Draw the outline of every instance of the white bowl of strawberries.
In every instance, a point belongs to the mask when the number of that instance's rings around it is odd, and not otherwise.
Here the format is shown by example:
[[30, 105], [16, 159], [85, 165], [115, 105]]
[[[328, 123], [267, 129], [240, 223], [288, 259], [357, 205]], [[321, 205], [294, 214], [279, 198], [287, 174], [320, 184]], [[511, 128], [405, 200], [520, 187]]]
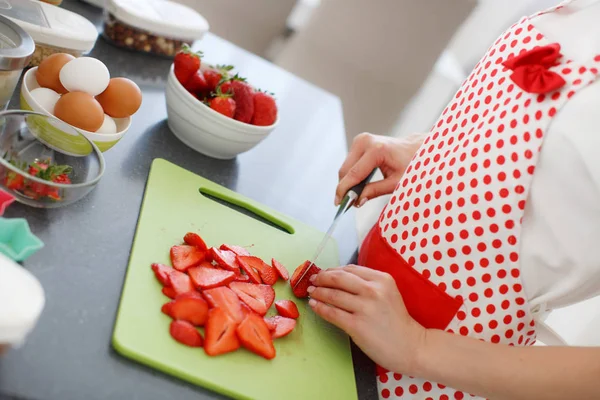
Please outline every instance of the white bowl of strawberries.
[[217, 159], [230, 159], [253, 148], [270, 134], [278, 124], [278, 115], [276, 102], [272, 95], [255, 89], [241, 77], [232, 74], [232, 66], [219, 66], [201, 65], [201, 53], [194, 53], [187, 46], [176, 56], [168, 77], [166, 93], [168, 124], [175, 136], [188, 146], [201, 153]]

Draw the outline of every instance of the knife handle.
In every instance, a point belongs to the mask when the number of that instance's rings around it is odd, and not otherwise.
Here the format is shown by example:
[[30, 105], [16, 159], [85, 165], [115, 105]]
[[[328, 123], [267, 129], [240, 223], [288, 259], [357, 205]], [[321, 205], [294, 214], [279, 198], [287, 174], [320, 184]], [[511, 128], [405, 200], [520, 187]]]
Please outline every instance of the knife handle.
[[373, 177], [377, 170], [377, 168], [376, 168], [372, 170], [372, 171], [368, 176], [356, 185], [349, 189], [349, 192], [352, 191], [357, 194], [357, 198], [361, 198], [360, 197], [365, 187], [370, 181]]

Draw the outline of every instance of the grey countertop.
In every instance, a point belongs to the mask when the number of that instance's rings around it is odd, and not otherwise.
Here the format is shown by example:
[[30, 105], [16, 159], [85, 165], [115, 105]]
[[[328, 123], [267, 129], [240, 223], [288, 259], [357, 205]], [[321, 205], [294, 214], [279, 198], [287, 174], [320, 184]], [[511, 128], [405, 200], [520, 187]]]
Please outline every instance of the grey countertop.
[[[110, 340], [148, 171], [153, 158], [163, 158], [295, 218], [325, 231], [334, 215], [333, 196], [338, 170], [346, 154], [346, 146], [341, 102], [338, 98], [213, 35], [209, 35], [198, 44], [209, 62], [233, 64], [257, 86], [276, 93], [280, 107], [281, 123], [267, 139], [251, 151], [230, 161], [218, 161], [194, 152], [176, 139], [167, 127], [164, 88], [170, 61], [120, 50], [100, 38], [91, 54], [106, 63], [112, 76], [126, 76], [136, 81], [143, 91], [144, 100], [140, 111], [135, 115], [131, 129], [119, 143], [105, 154], [107, 170], [97, 188], [83, 200], [68, 207], [52, 210], [31, 209], [21, 205], [11, 205], [5, 217], [26, 217], [34, 233], [45, 242], [45, 248], [27, 260], [23, 266], [38, 277], [46, 292], [47, 304], [38, 324], [23, 348], [10, 351], [0, 359], [0, 398], [37, 400], [154, 399], [215, 399], [223, 397], [122, 358], [111, 348]], [[360, 399], [376, 399], [374, 367], [364, 355], [355, 351], [355, 366]], [[355, 253], [357, 242], [353, 216], [349, 213], [341, 223], [335, 235], [339, 245], [342, 263], [350, 261]], [[85, 16], [99, 26], [102, 12], [82, 2], [67, 0], [62, 6]], [[18, 93], [14, 94], [11, 108], [18, 108]]]

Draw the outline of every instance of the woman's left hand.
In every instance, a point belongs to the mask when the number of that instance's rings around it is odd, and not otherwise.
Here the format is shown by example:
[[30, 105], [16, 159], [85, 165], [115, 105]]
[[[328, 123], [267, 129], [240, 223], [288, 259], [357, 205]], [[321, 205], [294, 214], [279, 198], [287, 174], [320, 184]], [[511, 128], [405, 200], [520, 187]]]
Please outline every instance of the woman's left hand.
[[397, 373], [409, 374], [416, 369], [418, 353], [424, 342], [426, 329], [417, 323], [408, 313], [394, 280], [389, 274], [354, 265], [321, 271], [310, 279], [314, 286], [309, 288], [310, 298], [309, 305], [322, 318], [344, 330], [363, 351], [375, 362], [382, 367]]

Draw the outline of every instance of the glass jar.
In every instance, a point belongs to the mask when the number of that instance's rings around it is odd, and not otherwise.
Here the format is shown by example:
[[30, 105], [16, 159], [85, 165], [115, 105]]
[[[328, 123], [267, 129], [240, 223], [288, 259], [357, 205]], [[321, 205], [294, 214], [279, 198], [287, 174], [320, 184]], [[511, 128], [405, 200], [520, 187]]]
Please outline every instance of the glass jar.
[[23, 69], [29, 62], [34, 51], [35, 46], [31, 36], [18, 26], [7, 18], [0, 16], [0, 110], [6, 109], [16, 87]]

